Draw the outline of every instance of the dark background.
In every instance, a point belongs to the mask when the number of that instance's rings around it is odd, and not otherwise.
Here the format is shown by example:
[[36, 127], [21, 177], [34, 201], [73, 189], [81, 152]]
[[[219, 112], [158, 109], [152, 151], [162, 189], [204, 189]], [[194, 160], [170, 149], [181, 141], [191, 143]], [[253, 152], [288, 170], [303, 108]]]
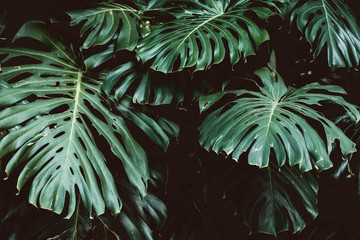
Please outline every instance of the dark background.
[[[227, 196], [231, 195], [233, 199], [241, 198], [241, 191], [237, 192], [236, 187], [228, 186], [227, 190], [224, 183], [231, 181], [230, 174], [251, 174], [258, 170], [249, 166], [245, 161], [237, 163], [231, 160], [216, 156], [201, 149], [197, 142], [199, 121], [197, 103], [185, 102], [182, 110], [173, 106], [158, 107], [158, 111], [180, 124], [181, 130], [178, 142], [173, 140], [166, 155], [155, 152], [151, 154], [150, 158], [163, 160], [168, 164], [169, 176], [167, 189], [163, 196], [165, 202], [169, 209], [169, 216], [162, 232], [163, 239], [168, 239], [176, 233], [175, 239], [179, 239], [220, 240], [251, 239], [277, 239], [268, 235], [249, 235], [249, 230], [242, 222], [241, 213], [235, 214], [237, 210], [236, 204]], [[360, 239], [360, 198], [356, 193], [356, 178], [344, 179], [340, 182], [335, 180], [329, 173], [322, 173], [320, 180], [319, 205], [319, 217], [313, 222], [307, 218], [309, 225], [300, 234], [292, 235], [286, 232], [280, 234], [278, 239], [307, 239], [322, 240], [324, 236], [311, 235], [314, 230], [332, 228], [338, 233], [338, 237], [333, 239], [353, 240]], [[279, 73], [291, 80], [293, 84], [302, 85], [308, 81], [315, 81], [330, 72], [327, 66], [326, 56], [322, 56], [314, 62], [309, 63], [312, 59], [309, 49], [309, 45], [304, 41], [299, 41], [300, 34], [289, 37], [287, 30], [274, 30], [271, 36], [277, 54]], [[41, 20], [47, 22], [54, 16], [70, 21], [64, 13], [66, 10], [80, 8], [83, 4], [97, 1], [75, 0], [0, 0], [0, 6], [7, 12], [6, 18], [2, 17], [0, 21], [6, 21], [6, 26], [4, 31], [1, 35], [0, 45], [5, 46], [9, 44], [13, 36], [23, 23], [29, 20]], [[349, 100], [360, 105], [359, 92], [359, 77], [355, 76], [351, 82], [342, 83], [350, 94]], [[347, 1], [359, 19], [360, 13], [360, 5], [358, 0]], [[205, 203], [203, 190], [205, 185], [207, 186], [208, 198]], [[77, 35], [73, 35], [69, 31], [69, 39], [80, 41]], [[312, 76], [301, 76], [300, 73], [312, 71]], [[346, 74], [346, 70], [338, 70], [338, 74]], [[298, 59], [302, 61], [297, 65], [293, 64]]]

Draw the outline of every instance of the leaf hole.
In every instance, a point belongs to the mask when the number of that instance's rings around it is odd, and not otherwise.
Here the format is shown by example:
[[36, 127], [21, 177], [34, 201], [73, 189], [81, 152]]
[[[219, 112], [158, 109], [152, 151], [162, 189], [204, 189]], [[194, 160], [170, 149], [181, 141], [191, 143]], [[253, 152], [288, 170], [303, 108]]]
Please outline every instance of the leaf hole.
[[72, 175], [74, 176], [74, 172], [72, 168], [70, 167], [69, 169]]
[[60, 78], [61, 77], [59, 73], [59, 75], [53, 74], [41, 74], [40, 77], [43, 78], [52, 78], [50, 77]]
[[68, 117], [62, 120], [65, 121], [65, 122], [71, 120], [71, 117]]
[[68, 104], [63, 104], [59, 106], [52, 109], [49, 113], [50, 114], [55, 114], [62, 113], [68, 110], [70, 107]]
[[12, 80], [6, 81], [10, 84], [12, 84], [18, 82], [22, 80], [24, 80], [34, 75], [31, 73], [22, 73], [12, 78], [10, 79]]
[[95, 95], [95, 92], [89, 89], [86, 89], [84, 90], [92, 95]]
[[64, 69], [64, 66], [59, 65], [55, 64], [50, 63], [52, 64], [49, 65], [59, 68]]
[[65, 131], [63, 131], [57, 134], [53, 137], [54, 139], [59, 137], [65, 134]]
[[63, 149], [63, 147], [59, 148], [56, 152], [56, 153], [60, 153]]
[[66, 63], [70, 63], [68, 60], [62, 57], [58, 57], [59, 59]]
[[[24, 56], [16, 56], [3, 63], [2, 64], [3, 67], [8, 67], [12, 66], [15, 68], [21, 69], [21, 67], [26, 67], [26, 65], [31, 64], [42, 64], [42, 61], [30, 57]], [[0, 54], [3, 56], [9, 56], [9, 54]]]
[[67, 83], [66, 86], [75, 86], [75, 83], [71, 82], [72, 83]]
[[217, 28], [213, 28], [213, 31], [217, 33], [220, 33], [220, 30]]

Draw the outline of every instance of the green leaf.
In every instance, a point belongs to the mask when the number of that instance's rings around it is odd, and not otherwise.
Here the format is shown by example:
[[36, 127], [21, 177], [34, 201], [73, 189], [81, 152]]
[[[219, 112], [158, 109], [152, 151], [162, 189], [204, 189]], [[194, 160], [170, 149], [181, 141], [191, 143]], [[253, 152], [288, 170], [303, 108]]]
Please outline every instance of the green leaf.
[[[284, 165], [287, 158], [291, 167], [298, 163], [301, 171], [309, 171], [313, 166], [320, 171], [330, 168], [332, 164], [329, 158], [335, 139], [339, 140], [342, 153], [345, 156], [356, 151], [355, 145], [336, 125], [310, 106], [315, 105], [321, 106], [320, 102], [329, 101], [339, 105], [346, 109], [353, 121], [359, 122], [360, 114], [354, 105], [348, 103], [341, 97], [335, 94], [344, 94], [345, 92], [342, 88], [333, 85], [323, 86], [317, 83], [312, 83], [298, 89], [286, 87], [280, 75], [275, 81], [273, 72], [266, 68], [262, 68], [254, 73], [262, 79], [263, 86], [259, 86], [261, 92], [247, 91], [248, 90], [227, 91], [206, 97], [200, 101], [200, 109], [206, 109], [220, 99], [224, 94], [233, 93], [238, 97], [230, 103], [213, 111], [200, 126], [200, 144], [207, 150], [211, 149], [217, 153], [232, 154], [233, 159], [238, 160], [241, 154], [248, 151], [248, 160], [249, 164], [261, 167], [268, 167], [271, 149], [273, 149], [279, 166]], [[322, 125], [326, 137], [326, 144], [315, 129], [304, 118], [309, 118]], [[320, 93], [318, 91], [326, 91], [332, 94]]]
[[306, 1], [300, 6], [295, 9], [291, 16], [291, 23], [296, 20], [298, 28], [303, 32], [305, 37], [314, 48], [314, 57], [317, 57], [325, 46], [327, 46], [328, 64], [332, 70], [341, 67], [355, 67], [359, 65], [360, 61], [360, 29], [355, 17], [348, 6], [341, 0], [312, 0], [310, 1]]
[[27, 181], [32, 181], [32, 186], [29, 198], [30, 203], [60, 214], [64, 209], [67, 194], [69, 202], [67, 218], [71, 217], [74, 212], [76, 204], [76, 192], [78, 191], [85, 206], [89, 211], [93, 208], [98, 215], [104, 212], [105, 206], [114, 213], [118, 213], [121, 208], [121, 201], [117, 192], [112, 175], [106, 165], [105, 158], [102, 151], [104, 147], [100, 145], [97, 136], [102, 136], [108, 143], [112, 151], [121, 161], [131, 183], [138, 188], [142, 196], [145, 196], [149, 174], [146, 154], [140, 145], [136, 142], [127, 128], [124, 119], [109, 110], [106, 103], [109, 99], [104, 99], [101, 92], [101, 82], [81, 70], [76, 63], [77, 59], [71, 47], [65, 45], [51, 35], [45, 28], [45, 24], [41, 22], [27, 22], [18, 32], [15, 39], [26, 37], [34, 38], [48, 47], [49, 51], [45, 51], [22, 48], [6, 48], [0, 49], [0, 54], [7, 54], [3, 63], [20, 56], [25, 56], [39, 62], [15, 66], [3, 67], [0, 77], [11, 84], [12, 88], [0, 88], [0, 107], [5, 108], [0, 113], [0, 130], [9, 129], [10, 133], [0, 141], [0, 158], [8, 154], [12, 154], [5, 171], [8, 175], [21, 164], [25, 164], [18, 179], [17, 187], [19, 191]]
[[[333, 175], [337, 180], [341, 180], [341, 178], [350, 177], [356, 177], [357, 187], [357, 193], [360, 194], [360, 165], [359, 156], [358, 152], [350, 155], [345, 158], [341, 158], [336, 156], [338, 160], [337, 164], [334, 170]], [[351, 119], [349, 113], [347, 113], [337, 118], [335, 123], [339, 125], [344, 127], [344, 131], [350, 138], [352, 140], [358, 145], [360, 141], [360, 123], [354, 123]], [[358, 105], [357, 107], [358, 111], [360, 108]]]
[[[78, 205], [74, 214], [70, 219], [65, 219], [62, 217], [53, 213], [39, 211], [39, 210], [28, 204], [26, 200], [19, 201], [19, 197], [15, 198], [11, 198], [12, 202], [4, 206], [6, 210], [6, 216], [2, 218], [2, 224], [7, 231], [2, 231], [2, 237], [4, 238], [8, 236], [10, 237], [5, 239], [43, 240], [44, 239], [70, 239], [74, 240], [87, 239], [85, 238], [92, 226], [92, 221], [89, 217], [89, 213]], [[34, 222], [34, 216], [39, 216]], [[9, 195], [3, 196], [9, 199]]]
[[117, 67], [108, 73], [104, 80], [103, 88], [105, 93], [110, 94], [113, 89], [115, 90], [113, 93], [115, 99], [119, 100], [123, 98], [125, 94], [132, 95], [132, 99], [133, 103], [157, 105], [170, 104], [175, 96], [175, 91], [179, 92], [177, 88], [176, 80], [167, 78], [164, 74], [157, 73], [141, 65], [134, 62], [128, 62]]
[[[131, 185], [127, 179], [117, 175], [116, 181], [116, 185], [124, 205], [120, 214], [114, 216], [107, 211], [100, 216], [90, 216], [79, 200], [74, 215], [69, 219], [64, 219], [64, 215], [59, 215], [36, 208], [28, 203], [24, 195], [15, 196], [13, 189], [8, 187], [10, 183], [0, 182], [0, 200], [3, 210], [0, 214], [0, 219], [2, 223], [1, 236], [5, 239], [41, 240], [46, 239], [89, 239], [89, 235], [93, 239], [106, 239], [110, 236], [114, 236], [116, 240], [126, 238], [130, 236], [132, 240], [134, 235], [141, 236], [135, 240], [146, 239], [155, 239], [156, 234], [163, 224], [167, 215], [167, 209], [163, 202], [153, 194], [149, 193], [144, 197], [141, 196], [135, 187]], [[151, 185], [158, 189], [156, 185], [160, 178], [166, 177], [166, 174], [151, 169]], [[125, 224], [122, 223], [123, 216], [131, 216]], [[127, 232], [124, 231], [124, 227], [131, 225], [134, 229], [126, 228]], [[136, 230], [136, 234], [131, 233]], [[37, 216], [36, 220], [33, 216]]]
[[167, 211], [166, 207], [162, 201], [154, 195], [148, 194], [145, 198], [141, 198], [135, 191], [128, 187], [128, 191], [127, 193], [133, 205], [124, 205], [124, 210], [119, 216], [119, 220], [123, 225], [128, 233], [130, 239], [135, 240], [142, 239], [146, 239], [150, 240], [153, 239], [152, 229], [149, 226], [150, 220], [149, 215], [151, 218], [151, 220], [155, 222], [156, 226], [160, 227], [164, 222], [167, 215]]
[[[124, 236], [123, 229], [125, 229], [128, 236], [131, 240], [149, 240], [156, 239], [156, 232], [158, 232], [164, 223], [167, 216], [167, 209], [165, 205], [158, 197], [153, 194], [149, 193], [144, 197], [141, 196], [134, 187], [129, 184], [125, 179], [117, 179], [116, 182], [124, 202], [124, 205], [120, 214], [114, 217], [109, 214], [105, 214], [98, 217], [107, 230], [113, 235], [118, 238], [122, 238]], [[159, 179], [166, 177], [161, 173], [151, 168], [151, 183], [155, 188], [159, 188], [156, 186]]]
[[[133, 122], [149, 136], [151, 140], [152, 140], [157, 144], [165, 151], [167, 148], [169, 143], [169, 139], [167, 135], [168, 130], [167, 127], [162, 124], [158, 124], [155, 120], [147, 115], [141, 111], [129, 107], [130, 103], [129, 98], [124, 98], [116, 107], [123, 115], [126, 118]], [[178, 128], [176, 124], [170, 121], [167, 121], [173, 129]], [[177, 136], [178, 132], [172, 131], [169, 135]]]
[[84, 62], [87, 70], [91, 70], [99, 66], [115, 56], [115, 44], [109, 44], [106, 48], [106, 49], [90, 56], [87, 58], [86, 58]]
[[83, 36], [86, 32], [90, 31], [86, 39], [83, 44], [84, 49], [93, 46], [107, 44], [111, 39], [116, 39], [116, 44], [115, 51], [123, 49], [132, 50], [134, 49], [138, 41], [140, 35], [139, 28], [141, 21], [139, 10], [133, 8], [127, 5], [115, 3], [105, 3], [95, 8], [80, 10], [76, 10], [67, 12], [71, 18], [71, 25], [77, 25], [85, 21], [85, 22], [80, 31], [80, 35]]
[[192, 1], [196, 8], [186, 8], [182, 13], [174, 12], [175, 20], [156, 26], [152, 32], [146, 37], [140, 41], [137, 48], [138, 56], [145, 62], [153, 60], [151, 67], [155, 70], [167, 73], [167, 72], [180, 71], [184, 68], [189, 67], [195, 67], [195, 71], [206, 69], [212, 65], [222, 62], [228, 51], [231, 64], [237, 63], [241, 58], [246, 59], [248, 55], [255, 55], [255, 50], [261, 43], [269, 39], [269, 35], [265, 29], [257, 24], [258, 23], [246, 15], [251, 12], [259, 18], [263, 20], [278, 12], [274, 2], [265, 0], [259, 1], [235, 1], [231, 4], [230, 1], [207, 0], [203, 1]]
[[245, 199], [247, 203], [244, 207], [244, 222], [252, 229], [256, 228], [256, 232], [260, 232], [270, 234], [277, 235], [278, 232], [289, 231], [291, 223], [294, 233], [301, 231], [306, 225], [298, 207], [294, 204], [297, 200], [295, 196], [288, 194], [288, 188], [289, 186], [295, 190], [298, 196], [302, 201], [306, 209], [314, 219], [318, 215], [317, 203], [317, 198], [318, 186], [317, 182], [309, 172], [302, 175], [295, 169], [291, 169], [286, 165], [278, 169], [272, 165], [263, 170], [258, 171], [256, 176], [248, 176], [250, 186], [259, 185], [259, 187], [249, 187]]

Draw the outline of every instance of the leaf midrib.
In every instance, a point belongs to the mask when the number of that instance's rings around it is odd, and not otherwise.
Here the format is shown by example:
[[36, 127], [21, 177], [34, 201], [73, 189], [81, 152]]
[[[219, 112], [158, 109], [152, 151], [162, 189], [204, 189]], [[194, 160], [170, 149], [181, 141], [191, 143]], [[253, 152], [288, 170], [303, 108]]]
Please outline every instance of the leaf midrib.
[[178, 50], [189, 37], [190, 36], [196, 31], [206, 24], [214, 19], [215, 19], [225, 14], [223, 13], [219, 13], [221, 14], [218, 14], [210, 18], [199, 25], [192, 30], [186, 35], [178, 46], [175, 50], [175, 52]]
[[275, 110], [278, 104], [278, 102], [276, 101], [272, 101], [272, 108], [270, 110], [269, 120], [267, 125], [265, 137], [266, 136], [267, 138], [268, 134], [272, 120]]
[[68, 147], [66, 152], [65, 163], [68, 161], [70, 152], [70, 147], [73, 141], [74, 130], [77, 120], [78, 110], [80, 95], [81, 89], [81, 85], [82, 81], [81, 81], [83, 73], [80, 71], [79, 70], [78, 75], [76, 81], [77, 82], [76, 87], [76, 93], [74, 98], [75, 102], [74, 103], [74, 107], [72, 117], [71, 128], [70, 132], [69, 137]]
[[[325, 3], [324, 0], [320, 0], [322, 1], [323, 8], [324, 10], [324, 14], [326, 19], [328, 31], [329, 35], [330, 34], [332, 33], [332, 29], [331, 29], [329, 20], [328, 15], [327, 8]], [[330, 43], [333, 44], [333, 38], [330, 37], [329, 40], [330, 38]]]

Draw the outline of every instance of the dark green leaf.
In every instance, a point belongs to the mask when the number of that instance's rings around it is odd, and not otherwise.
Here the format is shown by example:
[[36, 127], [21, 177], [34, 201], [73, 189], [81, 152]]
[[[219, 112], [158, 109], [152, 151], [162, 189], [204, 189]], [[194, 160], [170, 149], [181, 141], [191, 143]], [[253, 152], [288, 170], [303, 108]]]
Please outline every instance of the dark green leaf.
[[163, 72], [168, 72], [179, 71], [187, 67], [195, 67], [195, 70], [202, 70], [207, 68], [214, 64], [222, 62], [228, 50], [231, 64], [237, 63], [241, 58], [246, 59], [247, 56], [255, 54], [255, 50], [261, 43], [269, 39], [267, 31], [251, 18], [247, 17], [247, 13], [255, 13], [258, 18], [264, 20], [277, 12], [274, 2], [265, 0], [259, 1], [235, 1], [231, 3], [228, 1], [207, 0], [203, 1], [193, 1], [196, 7], [195, 9], [188, 8], [182, 12], [173, 14], [176, 18], [175, 20], [156, 26], [152, 32], [139, 43], [137, 50], [139, 57], [145, 62], [153, 60], [151, 67], [155, 70]]
[[132, 8], [127, 5], [115, 3], [103, 3], [103, 4], [95, 8], [90, 9], [69, 11], [68, 13], [72, 19], [71, 25], [77, 25], [84, 21], [85, 22], [81, 29], [80, 34], [82, 37], [86, 32], [90, 31], [83, 45], [85, 49], [94, 46], [107, 44], [111, 39], [116, 39], [116, 43], [115, 50], [125, 49], [132, 50], [134, 49], [138, 41], [140, 33], [139, 32], [139, 25], [141, 22], [141, 18], [139, 14], [139, 10]]
[[[50, 51], [44, 51], [21, 48], [6, 48], [0, 49], [0, 54], [8, 54], [3, 63], [19, 56], [26, 56], [39, 62], [26, 65], [3, 67], [0, 78], [10, 82], [17, 76], [19, 81], [11, 82], [12, 88], [0, 88], [0, 106], [6, 108], [0, 112], [0, 129], [9, 129], [10, 133], [0, 141], [1, 152], [0, 158], [8, 154], [13, 154], [6, 167], [6, 173], [10, 174], [19, 164], [26, 163], [18, 179], [17, 187], [19, 191], [25, 183], [34, 177], [29, 198], [30, 203], [58, 213], [64, 210], [66, 194], [69, 196], [68, 217], [72, 217], [76, 204], [76, 191], [78, 190], [85, 206], [90, 212], [93, 207], [96, 214], [103, 214], [106, 205], [113, 213], [119, 213], [121, 206], [121, 201], [118, 194], [111, 174], [105, 163], [105, 158], [102, 152], [102, 148], [95, 139], [96, 135], [103, 136], [116, 156], [120, 158], [130, 181], [145, 197], [147, 181], [149, 177], [146, 154], [139, 144], [134, 140], [126, 126], [124, 119], [109, 110], [101, 92], [101, 82], [88, 75], [80, 69], [76, 63], [77, 59], [70, 47], [63, 44], [49, 33], [42, 22], [28, 22], [18, 32], [15, 39], [25, 37], [34, 38], [47, 46]], [[35, 96], [31, 101], [22, 100]]]
[[[356, 151], [354, 143], [331, 121], [326, 118], [319, 112], [311, 108], [310, 105], [317, 105], [321, 106], [320, 102], [329, 101], [344, 107], [354, 121], [359, 122], [360, 114], [354, 105], [348, 103], [340, 96], [316, 92], [325, 91], [337, 94], [345, 94], [344, 90], [337, 86], [331, 85], [323, 86], [317, 83], [313, 83], [297, 89], [286, 87], [280, 75], [275, 82], [274, 73], [265, 67], [255, 72], [262, 80], [264, 86], [260, 87], [261, 93], [247, 90], [227, 91], [203, 97], [200, 101], [200, 110], [207, 109], [227, 93], [235, 94], [237, 98], [228, 107], [224, 106], [212, 112], [204, 121], [200, 127], [200, 143], [208, 150], [212, 150], [218, 153], [232, 154], [233, 159], [238, 160], [241, 154], [248, 150], [248, 160], [249, 164], [261, 167], [268, 167], [271, 149], [275, 152], [279, 167], [288, 159], [290, 166], [297, 164], [302, 172], [311, 170], [313, 166], [320, 171], [330, 168], [332, 164], [329, 158], [335, 139], [339, 140], [342, 153], [345, 156]], [[306, 121], [305, 117], [312, 119], [320, 123], [326, 134], [326, 145], [315, 129]]]
[[317, 205], [317, 196], [318, 186], [317, 182], [310, 173], [306, 173], [301, 176], [300, 172], [295, 169], [291, 169], [285, 165], [278, 170], [275, 166], [268, 166], [267, 169], [262, 170], [255, 176], [248, 176], [251, 186], [256, 186], [260, 183], [260, 187], [250, 187], [245, 198], [247, 204], [244, 208], [244, 222], [252, 229], [256, 228], [256, 232], [260, 232], [275, 235], [279, 232], [290, 230], [290, 223], [294, 232], [295, 233], [302, 230], [306, 225], [300, 212], [294, 204], [296, 198], [288, 194], [287, 186], [290, 186], [297, 192], [298, 196], [302, 201], [307, 210], [314, 219], [318, 215]]
[[298, 28], [303, 32], [306, 39], [311, 43], [314, 48], [314, 57], [317, 57], [325, 46], [327, 47], [328, 63], [331, 69], [335, 69], [341, 67], [357, 67], [360, 63], [360, 29], [354, 16], [348, 6], [341, 0], [311, 0], [305, 2], [294, 10], [291, 17], [291, 22], [296, 20]]
[[117, 67], [110, 72], [105, 78], [103, 88], [106, 94], [110, 94], [112, 90], [116, 100], [119, 100], [123, 98], [125, 94], [132, 95], [132, 99], [133, 103], [157, 105], [167, 104], [171, 103], [174, 98], [178, 98], [178, 101], [183, 99], [183, 97], [175, 96], [176, 92], [183, 94], [179, 89], [179, 84], [175, 81], [178, 79], [169, 79], [163, 74], [157, 73], [141, 65], [134, 62], [128, 62]]

